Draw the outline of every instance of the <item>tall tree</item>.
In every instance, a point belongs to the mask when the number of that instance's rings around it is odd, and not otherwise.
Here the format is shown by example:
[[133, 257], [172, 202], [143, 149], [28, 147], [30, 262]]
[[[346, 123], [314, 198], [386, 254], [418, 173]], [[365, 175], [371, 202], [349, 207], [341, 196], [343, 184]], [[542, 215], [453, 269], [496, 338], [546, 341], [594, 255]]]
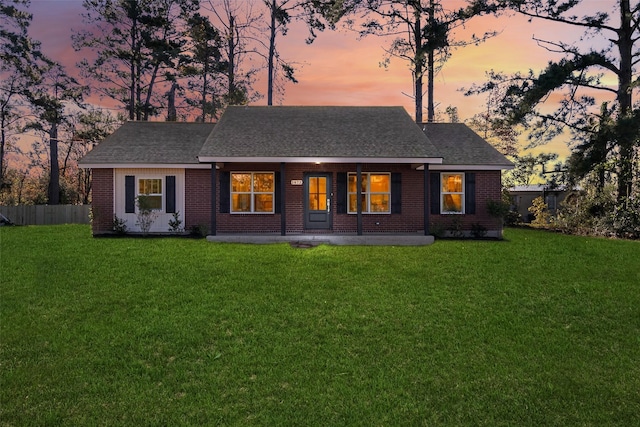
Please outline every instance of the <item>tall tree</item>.
[[188, 78], [188, 90], [192, 95], [187, 97], [187, 103], [198, 110], [198, 120], [204, 122], [214, 120], [217, 116], [222, 103], [220, 99], [220, 76], [227, 69], [227, 65], [222, 58], [223, 41], [220, 32], [213, 25], [207, 16], [197, 14], [189, 19], [187, 34], [189, 41], [188, 48], [192, 55], [185, 59], [180, 72]]
[[347, 0], [334, 2], [341, 11], [337, 14], [352, 16], [345, 21], [349, 27], [357, 30], [361, 36], [374, 35], [393, 38], [386, 51], [383, 65], [388, 65], [393, 57], [409, 62], [413, 81], [413, 96], [415, 103], [415, 118], [417, 123], [423, 122], [423, 80], [426, 73], [427, 81], [427, 121], [432, 122], [435, 117], [434, 94], [434, 80], [436, 74], [450, 56], [454, 48], [479, 43], [495, 35], [495, 31], [488, 31], [478, 37], [473, 34], [469, 40], [461, 41], [454, 38], [455, 32], [473, 17], [491, 13], [496, 10], [496, 6], [488, 7], [480, 2], [471, 6], [454, 10], [445, 9], [443, 0]]
[[[581, 156], [583, 165], [573, 171], [587, 172], [584, 162], [591, 163], [591, 168], [614, 158], [619, 201], [633, 194], [634, 176], [638, 168], [637, 154], [640, 146], [640, 107], [634, 105], [632, 98], [640, 86], [638, 67], [640, 60], [640, 1], [633, 3], [629, 0], [614, 0], [597, 3], [603, 10], [579, 16], [582, 6], [595, 4], [580, 0], [476, 0], [477, 3], [487, 3], [525, 16], [532, 20], [548, 21], [583, 30], [589, 43], [581, 43], [584, 37], [574, 42], [536, 39], [544, 49], [564, 55], [561, 60], [549, 63], [540, 73], [517, 74], [510, 76], [494, 72], [488, 84], [479, 87], [480, 91], [489, 90], [496, 85], [505, 85], [507, 89], [503, 101], [503, 111], [512, 123], [533, 124], [531, 136], [535, 142], [546, 142], [567, 128], [573, 132], [576, 139], [583, 142], [574, 153], [573, 163]], [[558, 110], [551, 112], [541, 107], [552, 92], [564, 94]], [[596, 97], [601, 95], [601, 99], [614, 99], [610, 106], [603, 106], [598, 110]], [[617, 83], [613, 88], [606, 76], [613, 76]]]
[[13, 138], [21, 126], [21, 123], [27, 114], [28, 104], [26, 97], [26, 89], [34, 84], [40, 77], [40, 67], [46, 67], [50, 62], [41, 52], [39, 42], [34, 40], [29, 36], [28, 31], [33, 16], [25, 10], [29, 5], [29, 0], [0, 0], [0, 191], [4, 186], [4, 179], [7, 168], [6, 156]]
[[86, 88], [81, 87], [76, 80], [67, 75], [62, 66], [53, 63], [48, 69], [43, 72], [41, 80], [35, 85], [28, 89], [28, 97], [36, 114], [36, 120], [28, 124], [26, 128], [40, 131], [48, 137], [49, 177], [47, 196], [48, 204], [55, 205], [60, 204], [60, 175], [58, 150], [59, 146], [59, 127], [66, 122], [69, 114], [66, 108], [70, 102], [79, 107]]
[[227, 66], [223, 72], [225, 83], [224, 101], [225, 105], [243, 105], [254, 99], [260, 98], [260, 94], [251, 88], [259, 69], [251, 64], [251, 57], [256, 54], [256, 49], [249, 44], [258, 39], [258, 25], [262, 16], [254, 11], [250, 2], [244, 2], [228, 0], [209, 0], [207, 4], [202, 5], [204, 9], [212, 13], [214, 26], [220, 31], [223, 44], [223, 60]]
[[282, 72], [283, 80], [298, 83], [294, 75], [295, 70], [291, 63], [284, 61], [280, 56], [277, 49], [277, 35], [287, 36], [288, 27], [292, 20], [301, 20], [306, 23], [309, 33], [305, 43], [310, 44], [315, 40], [318, 31], [323, 31], [327, 25], [327, 21], [322, 18], [327, 8], [327, 2], [307, 0], [262, 0], [267, 9], [269, 39], [267, 46], [267, 105], [273, 105], [274, 93], [278, 72]]
[[83, 16], [86, 28], [73, 35], [73, 46], [78, 51], [85, 49], [92, 51], [91, 60], [85, 59], [78, 64], [84, 77], [95, 82], [94, 88], [102, 95], [112, 99], [121, 104], [126, 110], [130, 120], [148, 120], [150, 116], [157, 114], [162, 102], [164, 92], [156, 87], [165, 83], [168, 89], [175, 80], [177, 64], [182, 53], [184, 42], [180, 26], [197, 10], [199, 0], [84, 0], [83, 5], [86, 11]]

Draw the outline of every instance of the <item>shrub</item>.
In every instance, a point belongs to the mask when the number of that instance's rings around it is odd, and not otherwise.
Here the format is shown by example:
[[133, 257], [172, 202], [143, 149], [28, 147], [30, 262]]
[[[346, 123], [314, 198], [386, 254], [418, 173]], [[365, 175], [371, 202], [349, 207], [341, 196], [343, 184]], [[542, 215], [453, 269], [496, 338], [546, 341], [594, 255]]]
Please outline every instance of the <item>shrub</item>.
[[128, 230], [126, 223], [127, 221], [121, 218], [120, 218], [116, 215], [114, 215], [113, 222], [113, 231], [117, 234], [126, 234]]
[[541, 196], [534, 199], [531, 206], [528, 209], [535, 217], [531, 224], [532, 226], [539, 227], [546, 227], [550, 224], [551, 220], [551, 216], [548, 211], [548, 207], [544, 200]]
[[613, 229], [617, 237], [636, 239], [640, 238], [640, 198], [625, 198], [623, 201], [615, 206], [610, 216]]
[[149, 232], [151, 227], [157, 218], [158, 214], [156, 210], [152, 207], [151, 200], [147, 195], [141, 195], [136, 198], [136, 202], [138, 209], [136, 225], [140, 227], [141, 232], [145, 235]]
[[486, 236], [487, 232], [487, 228], [482, 225], [483, 224], [477, 223], [473, 223], [471, 226], [471, 234], [474, 238], [479, 239], [483, 238]]
[[181, 233], [184, 231], [182, 225], [182, 221], [179, 216], [180, 216], [179, 211], [172, 214], [172, 218], [170, 219], [168, 224], [169, 226], [168, 232], [169, 231], [173, 233]]

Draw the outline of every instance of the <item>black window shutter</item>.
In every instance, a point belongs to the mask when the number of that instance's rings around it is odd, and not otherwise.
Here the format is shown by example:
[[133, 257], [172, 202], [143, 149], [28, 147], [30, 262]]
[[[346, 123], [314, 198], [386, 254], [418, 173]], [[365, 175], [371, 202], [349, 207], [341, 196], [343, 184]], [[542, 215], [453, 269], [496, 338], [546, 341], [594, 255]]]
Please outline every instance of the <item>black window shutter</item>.
[[230, 213], [230, 172], [220, 172], [219, 175], [220, 197], [219, 208], [220, 213]]
[[401, 173], [391, 173], [391, 213], [396, 214], [401, 213]]
[[175, 189], [176, 181], [176, 176], [166, 176], [166, 213], [176, 213], [176, 193]]
[[125, 176], [125, 213], [135, 213], [135, 201], [136, 197], [135, 192], [135, 176]]
[[476, 214], [476, 192], [475, 173], [465, 173], [465, 214]]
[[281, 186], [280, 179], [281, 175], [280, 172], [275, 172], [274, 179], [275, 191], [275, 195], [274, 199], [275, 207], [274, 212], [277, 213], [281, 213], [281, 208], [280, 204], [281, 196]]
[[430, 206], [431, 214], [440, 214], [440, 173], [435, 173], [430, 173], [429, 183], [430, 187]]
[[335, 203], [336, 207], [336, 213], [341, 214], [347, 213], [347, 173], [343, 172], [337, 172], [337, 184], [336, 199]]

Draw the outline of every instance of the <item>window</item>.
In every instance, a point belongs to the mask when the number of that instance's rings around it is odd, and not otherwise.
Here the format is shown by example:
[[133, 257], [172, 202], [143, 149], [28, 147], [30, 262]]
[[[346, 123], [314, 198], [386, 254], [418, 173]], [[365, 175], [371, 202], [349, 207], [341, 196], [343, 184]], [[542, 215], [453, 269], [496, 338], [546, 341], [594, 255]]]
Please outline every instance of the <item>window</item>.
[[150, 209], [157, 210], [162, 210], [162, 196], [162, 179], [138, 179], [138, 196], [145, 196], [144, 198], [145, 202]]
[[273, 172], [241, 172], [237, 173], [231, 173], [231, 213], [274, 213], [274, 200], [275, 178]]
[[464, 213], [463, 207], [464, 207], [464, 173], [441, 173], [441, 213], [446, 214], [460, 214]]
[[[361, 196], [363, 213], [390, 213], [391, 199], [391, 173], [362, 173]], [[348, 213], [357, 213], [357, 173], [348, 173]]]

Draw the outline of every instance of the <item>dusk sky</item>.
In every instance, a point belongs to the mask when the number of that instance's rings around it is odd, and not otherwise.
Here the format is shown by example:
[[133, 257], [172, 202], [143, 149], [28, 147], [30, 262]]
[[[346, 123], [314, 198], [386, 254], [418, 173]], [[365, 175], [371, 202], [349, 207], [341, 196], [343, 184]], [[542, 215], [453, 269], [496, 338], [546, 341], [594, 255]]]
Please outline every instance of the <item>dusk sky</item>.
[[[344, 30], [320, 32], [313, 45], [304, 44], [308, 32], [303, 24], [293, 23], [287, 36], [279, 38], [278, 49], [285, 60], [296, 64], [298, 84], [288, 84], [281, 105], [401, 105], [413, 116], [413, 101], [406, 94], [412, 94], [412, 80], [407, 64], [398, 60], [392, 61], [387, 69], [378, 66], [384, 55], [383, 47], [388, 46], [390, 39], [372, 36], [359, 40], [355, 33]], [[510, 73], [532, 69], [536, 72], [545, 67], [549, 60], [556, 60], [560, 58], [537, 45], [533, 37], [568, 42], [579, 39], [582, 33], [579, 29], [540, 21], [530, 23], [520, 16], [475, 18], [465, 30], [467, 34], [480, 34], [488, 30], [501, 31], [500, 35], [479, 46], [457, 49], [435, 80], [435, 100], [439, 111], [444, 115], [445, 108], [450, 105], [458, 108], [461, 120], [469, 119], [473, 115], [483, 110], [485, 100], [483, 96], [465, 97], [460, 90], [485, 81], [485, 72], [491, 69]], [[33, 15], [31, 33], [34, 38], [41, 41], [46, 55], [72, 68], [82, 55], [71, 48], [71, 31], [82, 26], [80, 14], [83, 10], [81, 0], [32, 0], [30, 10]], [[611, 0], [583, 0], [589, 10], [611, 11], [615, 2]], [[565, 142], [558, 141], [535, 151], [557, 152], [563, 157], [568, 152]], [[257, 87], [261, 93], [266, 94], [264, 81], [259, 81]], [[254, 104], [266, 105], [266, 96]], [[455, 0], [447, 0], [453, 5], [461, 3]], [[255, 0], [256, 5], [262, 2]]]

